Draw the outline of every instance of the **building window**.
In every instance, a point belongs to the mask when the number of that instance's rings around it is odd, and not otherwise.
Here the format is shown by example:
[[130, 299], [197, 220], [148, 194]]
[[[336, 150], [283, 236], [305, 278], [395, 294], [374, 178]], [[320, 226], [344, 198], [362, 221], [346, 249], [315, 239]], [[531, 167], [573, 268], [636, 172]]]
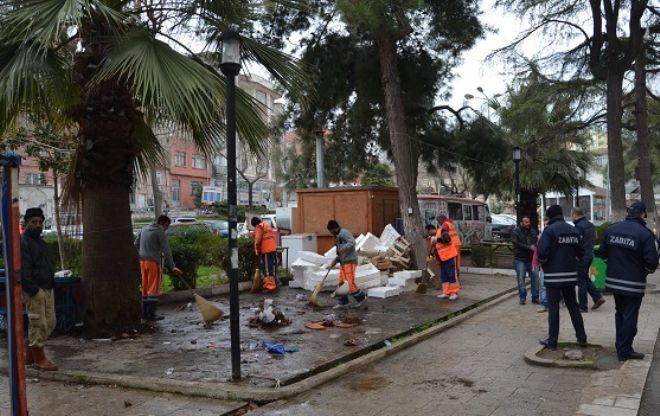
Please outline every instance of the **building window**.
[[201, 182], [198, 182], [194, 181], [192, 182], [191, 183], [191, 195], [194, 196], [197, 194], [201, 194], [203, 186]]
[[266, 105], [267, 105], [267, 94], [262, 91], [257, 90], [255, 94], [255, 97], [261, 104]]
[[175, 202], [180, 202], [180, 180], [176, 179], [178, 180], [172, 180], [172, 201]]
[[204, 156], [198, 155], [193, 155], [192, 158], [192, 167], [196, 169], [206, 169], [206, 159]]
[[175, 154], [175, 158], [174, 162], [175, 166], [182, 167], [186, 166], [186, 152], [176, 151]]
[[46, 176], [42, 173], [27, 173], [25, 176], [25, 184], [28, 185], [47, 185], [47, 181]]
[[156, 184], [158, 185], [162, 185], [162, 173], [160, 172], [156, 172]]

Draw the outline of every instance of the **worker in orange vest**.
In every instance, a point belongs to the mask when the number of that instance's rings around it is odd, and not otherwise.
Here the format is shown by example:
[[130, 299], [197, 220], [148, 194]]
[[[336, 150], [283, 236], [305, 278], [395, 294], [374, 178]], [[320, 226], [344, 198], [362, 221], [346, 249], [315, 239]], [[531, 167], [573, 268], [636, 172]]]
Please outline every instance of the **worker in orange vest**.
[[262, 222], [258, 217], [253, 217], [251, 221], [252, 226], [255, 227], [255, 252], [259, 259], [262, 267], [262, 282], [263, 288], [270, 292], [277, 291], [276, 269], [277, 263], [276, 259], [277, 245], [275, 234], [271, 226]]
[[441, 227], [438, 228], [435, 240], [437, 254], [440, 261], [440, 276], [442, 284], [442, 294], [436, 296], [441, 299], [448, 298], [452, 300], [457, 299], [460, 286], [456, 274], [456, 259], [458, 256], [458, 250], [447, 230]]
[[441, 229], [445, 230], [449, 233], [452, 243], [456, 248], [457, 252], [456, 263], [456, 273], [457, 277], [460, 273], [461, 261], [461, 251], [462, 243], [459, 235], [451, 219], [444, 215], [440, 215], [437, 217], [437, 221]]

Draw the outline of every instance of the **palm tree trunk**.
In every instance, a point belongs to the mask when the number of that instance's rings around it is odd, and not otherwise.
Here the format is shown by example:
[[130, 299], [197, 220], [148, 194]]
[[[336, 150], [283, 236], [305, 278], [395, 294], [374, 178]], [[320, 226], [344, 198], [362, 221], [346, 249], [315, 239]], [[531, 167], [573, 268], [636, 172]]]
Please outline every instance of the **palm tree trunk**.
[[636, 105], [635, 112], [637, 136], [637, 146], [639, 158], [639, 165], [638, 178], [640, 183], [641, 199], [645, 204], [650, 215], [649, 222], [652, 228], [656, 228], [657, 217], [652, 175], [651, 162], [649, 157], [650, 149], [648, 122], [647, 118], [648, 114], [647, 107], [645, 58], [645, 52], [643, 47], [635, 63], [635, 87]]
[[607, 114], [609, 175], [612, 215], [612, 220], [617, 221], [625, 218], [626, 213], [625, 194], [625, 183], [623, 151], [622, 140], [622, 90], [623, 74], [618, 74], [615, 70], [610, 70], [607, 75]]
[[138, 327], [140, 320], [140, 310], [138, 284], [140, 277], [137, 252], [132, 243], [133, 238], [129, 202], [129, 188], [119, 184], [106, 183], [86, 187], [83, 194], [83, 207], [82, 216], [84, 223], [83, 256], [82, 264], [83, 316], [86, 329], [93, 334], [110, 334]]
[[406, 124], [405, 113], [401, 92], [400, 78], [397, 65], [396, 42], [386, 36], [375, 39], [378, 47], [381, 72], [381, 79], [384, 91], [387, 120], [398, 188], [400, 215], [402, 216], [406, 237], [412, 245], [415, 262], [418, 269], [424, 269], [426, 261], [426, 248], [424, 239], [423, 226], [416, 190], [419, 152], [418, 145], [408, 133]]
[[54, 195], [53, 199], [55, 212], [55, 219], [57, 232], [57, 236], [58, 248], [60, 260], [60, 269], [64, 271], [67, 267], [64, 251], [63, 241], [63, 237], [61, 225], [60, 195], [59, 189], [58, 170], [54, 168], [52, 170], [54, 181]]

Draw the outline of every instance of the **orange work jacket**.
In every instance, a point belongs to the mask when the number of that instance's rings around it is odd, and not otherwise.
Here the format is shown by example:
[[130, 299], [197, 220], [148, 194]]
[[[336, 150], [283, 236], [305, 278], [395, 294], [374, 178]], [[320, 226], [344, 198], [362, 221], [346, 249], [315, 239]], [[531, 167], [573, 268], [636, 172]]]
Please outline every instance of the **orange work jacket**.
[[460, 238], [455, 228], [454, 224], [450, 221], [445, 221], [442, 225], [441, 229], [442, 228], [443, 228], [448, 231], [452, 241], [452, 245], [456, 246], [459, 251], [462, 244]]
[[255, 251], [257, 255], [265, 254], [275, 252], [277, 248], [277, 243], [275, 240], [275, 235], [271, 226], [264, 223], [259, 223], [255, 228]]
[[446, 261], [450, 259], [458, 256], [458, 249], [453, 243], [453, 241], [449, 243], [444, 243], [441, 241], [442, 235], [442, 229], [438, 229], [436, 236], [436, 249], [438, 256], [441, 261]]

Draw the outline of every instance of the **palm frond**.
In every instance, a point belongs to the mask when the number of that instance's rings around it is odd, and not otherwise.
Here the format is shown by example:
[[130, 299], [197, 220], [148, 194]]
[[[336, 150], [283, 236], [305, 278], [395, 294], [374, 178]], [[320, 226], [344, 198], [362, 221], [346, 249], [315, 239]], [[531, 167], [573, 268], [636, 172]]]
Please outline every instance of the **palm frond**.
[[[224, 138], [224, 133], [225, 79], [210, 67], [194, 57], [183, 55], [165, 43], [155, 38], [153, 34], [141, 28], [135, 28], [116, 36], [108, 56], [94, 78], [90, 87], [95, 88], [100, 82], [113, 78], [117, 78], [130, 84], [134, 93], [143, 107], [146, 114], [153, 120], [166, 120], [176, 124], [178, 128], [192, 137], [198, 147], [208, 155], [215, 151]], [[268, 135], [268, 130], [260, 116], [255, 103], [243, 93], [237, 93], [237, 129], [243, 140], [249, 143], [252, 148], [258, 149], [263, 146], [259, 143]]]
[[137, 148], [137, 152], [135, 164], [136, 175], [145, 179], [149, 173], [149, 169], [155, 166], [164, 166], [166, 163], [166, 152], [152, 129], [141, 117], [136, 123], [134, 133], [136, 140]]
[[24, 0], [19, 2], [10, 0], [0, 0], [0, 8], [8, 10], [0, 20], [3, 37], [15, 40], [35, 39], [42, 43], [49, 44], [55, 43], [64, 36], [71, 27], [80, 27], [83, 18], [92, 16], [96, 19], [105, 19], [112, 26], [121, 23], [125, 18], [119, 11], [114, 10], [101, 0]]
[[[67, 70], [69, 63], [55, 52], [36, 43], [22, 42], [0, 44], [0, 105], [0, 134], [11, 124], [13, 120], [21, 111], [28, 110], [37, 116], [41, 115], [53, 122], [66, 117], [65, 111], [77, 102], [78, 91], [71, 77], [71, 72]], [[35, 54], [36, 50], [43, 51]]]

